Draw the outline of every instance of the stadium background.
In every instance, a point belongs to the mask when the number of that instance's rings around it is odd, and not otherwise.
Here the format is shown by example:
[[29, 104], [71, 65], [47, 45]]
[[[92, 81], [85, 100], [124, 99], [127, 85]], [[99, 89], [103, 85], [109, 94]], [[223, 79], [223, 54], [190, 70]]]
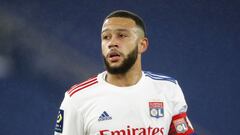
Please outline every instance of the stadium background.
[[147, 28], [147, 33], [150, 43], [149, 51], [143, 55], [143, 61], [144, 69], [159, 73], [170, 75], [178, 80], [182, 88], [189, 106], [188, 114], [199, 135], [238, 135], [240, 131], [239, 128], [239, 95], [240, 57], [239, 47], [240, 35], [240, 2], [236, 0], [150, 0], [120, 0], [111, 1], [103, 0], [92, 0], [87, 1], [81, 0], [62, 0], [48, 1], [40, 0], [36, 1], [18, 0], [0, 0], [0, 110], [0, 134], [5, 135], [49, 135], [53, 134], [54, 124], [57, 116], [58, 108], [63, 98], [64, 93], [70, 86], [104, 70], [100, 49], [100, 32], [103, 19], [110, 12], [117, 9], [126, 9], [135, 12], [144, 18]]

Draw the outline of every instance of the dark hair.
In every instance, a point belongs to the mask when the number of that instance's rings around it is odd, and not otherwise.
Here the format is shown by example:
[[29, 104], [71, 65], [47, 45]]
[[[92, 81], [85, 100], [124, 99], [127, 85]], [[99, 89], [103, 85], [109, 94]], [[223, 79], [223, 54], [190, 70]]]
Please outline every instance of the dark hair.
[[133, 20], [136, 24], [138, 26], [143, 30], [144, 34], [144, 36], [146, 35], [145, 26], [142, 18], [136, 14], [129, 11], [123, 10], [118, 10], [111, 12], [105, 19], [105, 20], [109, 18], [116, 17], [128, 18]]

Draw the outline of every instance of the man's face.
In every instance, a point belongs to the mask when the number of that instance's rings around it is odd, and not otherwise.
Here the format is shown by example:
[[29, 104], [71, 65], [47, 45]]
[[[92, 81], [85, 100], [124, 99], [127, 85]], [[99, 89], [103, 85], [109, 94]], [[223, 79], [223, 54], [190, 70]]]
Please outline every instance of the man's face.
[[127, 18], [113, 17], [108, 19], [104, 22], [102, 29], [101, 42], [102, 40], [102, 52], [104, 59], [105, 65], [109, 73], [116, 74], [126, 73], [134, 64], [136, 61], [138, 55], [138, 51], [139, 33], [138, 35], [139, 28], [138, 28], [133, 20]]

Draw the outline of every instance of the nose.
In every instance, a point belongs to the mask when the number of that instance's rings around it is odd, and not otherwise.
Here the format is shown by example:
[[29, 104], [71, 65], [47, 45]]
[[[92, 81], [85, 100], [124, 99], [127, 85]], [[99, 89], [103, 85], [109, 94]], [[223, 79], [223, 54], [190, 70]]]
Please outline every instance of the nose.
[[114, 48], [118, 48], [119, 46], [119, 45], [118, 41], [114, 38], [112, 38], [109, 43], [108, 48], [110, 49]]
[[110, 49], [114, 48], [118, 48], [120, 46], [117, 44], [111, 44], [107, 47]]

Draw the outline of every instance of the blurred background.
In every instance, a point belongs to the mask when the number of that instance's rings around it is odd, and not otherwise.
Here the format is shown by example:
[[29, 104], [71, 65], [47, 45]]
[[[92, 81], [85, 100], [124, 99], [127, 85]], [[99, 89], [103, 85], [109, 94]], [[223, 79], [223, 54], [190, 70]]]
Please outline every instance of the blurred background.
[[132, 11], [140, 15], [145, 21], [150, 45], [149, 49], [143, 56], [143, 68], [153, 72], [166, 74], [177, 79], [182, 88], [189, 107], [188, 114], [195, 128], [199, 135], [238, 135], [240, 131], [238, 126], [239, 122], [238, 116], [240, 112], [239, 97], [240, 55], [240, 0], [234, 0], [130, 0], [87, 0], [55, 0], [50, 1], [42, 0], [0, 0], [0, 110], [0, 135], [52, 135], [58, 110], [66, 90], [74, 84], [83, 81], [104, 70], [100, 48], [100, 35], [103, 18], [114, 10], [123, 9]]

